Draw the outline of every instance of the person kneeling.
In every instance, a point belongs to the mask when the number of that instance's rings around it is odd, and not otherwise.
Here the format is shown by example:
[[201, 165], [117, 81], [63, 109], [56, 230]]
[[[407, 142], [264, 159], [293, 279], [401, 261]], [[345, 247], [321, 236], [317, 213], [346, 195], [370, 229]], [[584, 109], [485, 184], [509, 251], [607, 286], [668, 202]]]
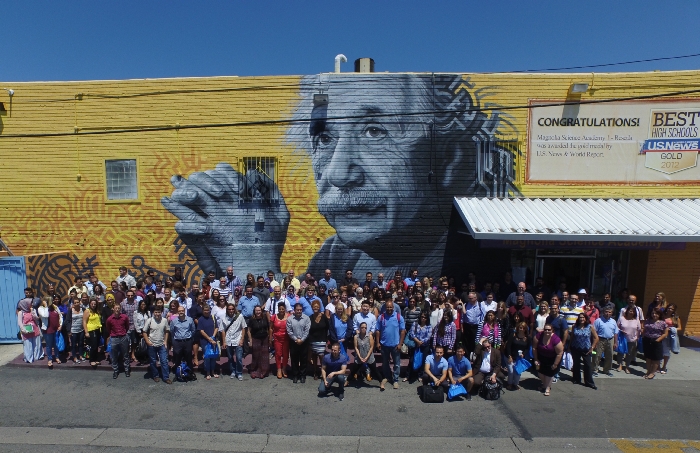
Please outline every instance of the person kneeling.
[[467, 390], [471, 395], [473, 386], [481, 386], [486, 379], [495, 384], [497, 379], [504, 379], [505, 377], [501, 370], [501, 355], [499, 349], [493, 349], [491, 343], [487, 338], [483, 338], [475, 351], [476, 357], [473, 368], [475, 372], [472, 378], [469, 378]]
[[331, 347], [331, 352], [324, 356], [321, 372], [321, 381], [318, 389], [319, 397], [326, 396], [333, 382], [337, 382], [339, 387], [339, 395], [338, 397], [341, 402], [344, 398], [344, 393], [346, 377], [345, 373], [346, 371], [348, 359], [345, 355], [340, 353], [340, 347], [339, 343], [333, 343]]
[[425, 359], [424, 372], [422, 376], [422, 383], [425, 385], [434, 385], [435, 387], [442, 386], [446, 395], [449, 388], [449, 384], [447, 380], [447, 376], [448, 364], [447, 360], [443, 357], [444, 353], [444, 349], [442, 345], [437, 345], [434, 354], [428, 355], [426, 359]]

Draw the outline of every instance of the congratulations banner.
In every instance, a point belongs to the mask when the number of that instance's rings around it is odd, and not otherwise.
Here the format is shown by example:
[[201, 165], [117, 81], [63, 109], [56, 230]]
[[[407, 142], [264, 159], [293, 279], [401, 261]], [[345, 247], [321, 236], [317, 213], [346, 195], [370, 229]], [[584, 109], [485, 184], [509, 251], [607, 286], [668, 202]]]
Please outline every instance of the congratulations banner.
[[584, 182], [652, 184], [665, 183], [697, 183], [700, 179], [700, 170], [697, 166], [697, 158], [700, 147], [700, 101], [675, 100], [553, 106], [551, 101], [531, 101], [532, 106], [529, 117], [529, 138], [527, 168], [527, 183], [569, 183]]

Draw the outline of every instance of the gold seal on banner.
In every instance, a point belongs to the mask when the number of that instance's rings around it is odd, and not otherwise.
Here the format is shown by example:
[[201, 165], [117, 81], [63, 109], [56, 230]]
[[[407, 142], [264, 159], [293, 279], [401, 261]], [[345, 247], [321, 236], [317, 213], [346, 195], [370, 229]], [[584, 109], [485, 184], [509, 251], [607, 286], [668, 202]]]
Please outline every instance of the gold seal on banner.
[[676, 150], [671, 151], [646, 151], [645, 167], [667, 174], [670, 174], [682, 171], [696, 166], [698, 150], [686, 150], [682, 151]]

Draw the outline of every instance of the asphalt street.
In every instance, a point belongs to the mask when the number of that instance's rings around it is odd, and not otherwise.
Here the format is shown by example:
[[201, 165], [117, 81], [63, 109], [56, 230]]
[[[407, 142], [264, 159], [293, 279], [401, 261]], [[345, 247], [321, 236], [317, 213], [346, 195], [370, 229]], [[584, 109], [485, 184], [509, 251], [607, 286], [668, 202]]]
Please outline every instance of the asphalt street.
[[638, 376], [616, 373], [614, 378], [597, 378], [598, 391], [571, 384], [568, 376], [554, 385], [551, 396], [547, 397], [537, 391], [538, 381], [527, 372], [523, 377], [521, 391], [505, 393], [499, 401], [486, 401], [477, 397], [471, 400], [424, 405], [417, 395], [417, 384], [402, 384], [400, 389], [380, 392], [376, 380], [361, 388], [349, 387], [343, 402], [332, 396], [321, 398], [317, 396], [318, 381], [309, 378], [304, 385], [271, 376], [263, 380], [232, 380], [227, 377], [208, 381], [201, 379], [193, 383], [156, 384], [140, 372], [113, 381], [111, 372], [58, 367], [54, 369], [0, 366], [0, 414], [0, 427], [108, 428], [262, 434], [266, 435], [459, 437], [470, 438], [592, 438], [700, 439], [700, 353], [684, 347], [681, 354], [673, 357], [668, 374], [649, 381]]

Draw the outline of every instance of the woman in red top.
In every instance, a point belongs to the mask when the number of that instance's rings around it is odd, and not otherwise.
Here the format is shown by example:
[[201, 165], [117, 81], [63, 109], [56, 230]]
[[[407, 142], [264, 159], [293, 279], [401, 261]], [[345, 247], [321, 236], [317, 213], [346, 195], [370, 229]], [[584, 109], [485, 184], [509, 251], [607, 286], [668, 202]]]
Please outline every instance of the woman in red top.
[[273, 345], [275, 353], [275, 359], [277, 371], [277, 379], [287, 378], [286, 370], [289, 354], [289, 342], [286, 327], [286, 322], [289, 315], [286, 311], [286, 302], [283, 300], [278, 303], [278, 309], [276, 314], [272, 317], [270, 327], [270, 341]]

